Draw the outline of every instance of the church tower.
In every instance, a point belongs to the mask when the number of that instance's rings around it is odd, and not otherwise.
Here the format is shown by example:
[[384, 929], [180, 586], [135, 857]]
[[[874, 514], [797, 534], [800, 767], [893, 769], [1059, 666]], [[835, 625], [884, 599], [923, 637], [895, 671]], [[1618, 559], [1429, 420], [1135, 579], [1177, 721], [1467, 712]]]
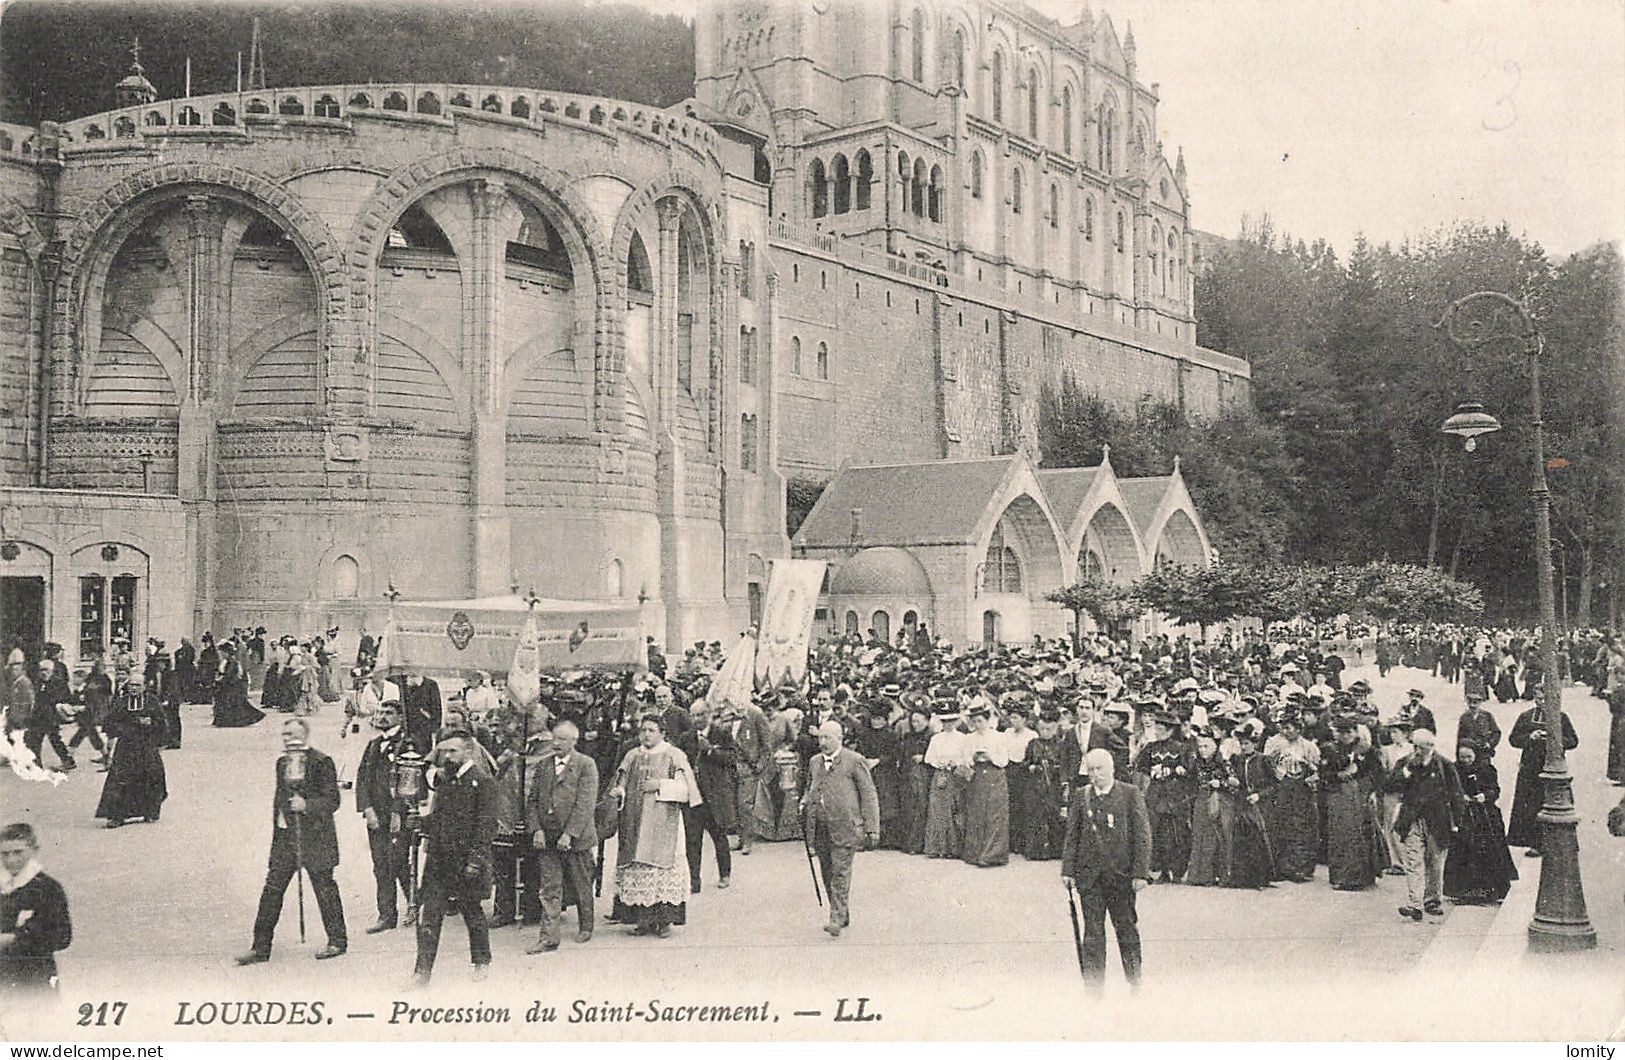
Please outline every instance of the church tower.
[[119, 108], [147, 105], [157, 101], [157, 89], [144, 75], [144, 69], [140, 61], [141, 46], [138, 35], [133, 41], [131, 49], [132, 62], [129, 74], [115, 86], [115, 103]]

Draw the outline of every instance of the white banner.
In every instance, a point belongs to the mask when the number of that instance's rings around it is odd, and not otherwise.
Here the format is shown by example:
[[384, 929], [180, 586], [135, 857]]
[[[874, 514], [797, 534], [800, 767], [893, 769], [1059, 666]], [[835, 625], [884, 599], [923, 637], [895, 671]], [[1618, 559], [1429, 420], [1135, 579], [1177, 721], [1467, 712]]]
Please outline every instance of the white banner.
[[513, 701], [521, 707], [530, 707], [538, 700], [540, 689], [540, 643], [536, 616], [532, 613], [527, 615], [507, 676], [507, 690]]
[[825, 561], [780, 559], [773, 562], [757, 644], [755, 672], [758, 685], [801, 685], [805, 678], [813, 618], [826, 566]]
[[752, 702], [752, 697], [756, 655], [756, 640], [747, 633], [742, 635], [727, 652], [724, 662], [713, 679], [707, 697], [714, 714], [721, 714], [730, 706], [742, 711]]

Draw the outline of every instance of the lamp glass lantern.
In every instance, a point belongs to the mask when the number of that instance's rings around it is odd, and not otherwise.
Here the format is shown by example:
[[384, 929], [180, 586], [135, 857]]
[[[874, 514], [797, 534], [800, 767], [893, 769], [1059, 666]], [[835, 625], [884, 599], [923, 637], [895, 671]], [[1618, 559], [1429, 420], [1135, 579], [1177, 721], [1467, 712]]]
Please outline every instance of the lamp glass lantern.
[[1459, 404], [1455, 412], [1441, 426], [1442, 433], [1463, 438], [1465, 451], [1472, 452], [1476, 450], [1478, 436], [1501, 430], [1502, 425], [1495, 416], [1487, 412], [1480, 401], [1464, 401]]

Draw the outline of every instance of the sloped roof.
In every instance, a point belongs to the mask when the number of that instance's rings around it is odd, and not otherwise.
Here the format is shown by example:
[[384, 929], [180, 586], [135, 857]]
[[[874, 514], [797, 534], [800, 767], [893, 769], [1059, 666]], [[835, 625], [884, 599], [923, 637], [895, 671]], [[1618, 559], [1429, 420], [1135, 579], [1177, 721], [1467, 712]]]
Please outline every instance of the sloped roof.
[[1118, 479], [1118, 486], [1129, 509], [1129, 515], [1141, 537], [1149, 542], [1149, 534], [1151, 523], [1162, 500], [1170, 486], [1172, 475], [1148, 477]]
[[1055, 516], [1063, 528], [1063, 532], [1073, 524], [1088, 493], [1096, 481], [1101, 470], [1101, 464], [1091, 467], [1050, 469], [1038, 470], [1037, 475]]
[[846, 468], [836, 474], [794, 537], [796, 546], [819, 548], [844, 548], [852, 544], [852, 508], [861, 509], [859, 544], [901, 546], [969, 542], [1009, 471], [1013, 456]]

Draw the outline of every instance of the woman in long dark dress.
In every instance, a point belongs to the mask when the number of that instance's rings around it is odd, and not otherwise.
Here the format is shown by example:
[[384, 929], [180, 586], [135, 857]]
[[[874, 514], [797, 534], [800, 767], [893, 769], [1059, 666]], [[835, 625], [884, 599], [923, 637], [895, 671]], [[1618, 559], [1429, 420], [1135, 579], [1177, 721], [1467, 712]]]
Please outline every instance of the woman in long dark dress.
[[880, 848], [901, 850], [903, 843], [901, 804], [901, 777], [899, 771], [900, 739], [888, 723], [889, 704], [883, 699], [870, 704], [863, 725], [856, 734], [856, 750], [870, 764], [871, 778], [875, 786], [880, 819]]
[[1274, 859], [1264, 809], [1276, 779], [1272, 763], [1257, 750], [1257, 730], [1243, 725], [1233, 733], [1240, 751], [1231, 758], [1231, 771], [1238, 785], [1230, 796], [1234, 804], [1230, 870], [1228, 878], [1222, 881], [1225, 886], [1257, 889], [1269, 887], [1275, 875]]
[[246, 675], [237, 659], [233, 645], [229, 642], [221, 647], [225, 665], [215, 689], [214, 709], [212, 722], [215, 727], [244, 727], [252, 725], [263, 719], [264, 714], [249, 702]]
[[1230, 874], [1230, 866], [1234, 805], [1227, 797], [1235, 783], [1227, 763], [1217, 753], [1217, 746], [1212, 736], [1204, 733], [1196, 736], [1196, 796], [1192, 803], [1192, 844], [1186, 882], [1198, 886], [1211, 886], [1220, 882]]
[[923, 708], [914, 708], [908, 715], [907, 728], [900, 738], [900, 768], [902, 780], [900, 787], [900, 799], [902, 823], [902, 849], [905, 853], [918, 854], [923, 853], [931, 776], [931, 770], [925, 763], [924, 758], [932, 735], [929, 730], [930, 716]]
[[1327, 802], [1328, 876], [1333, 888], [1339, 890], [1362, 890], [1374, 885], [1379, 869], [1376, 863], [1376, 825], [1371, 797], [1376, 760], [1373, 750], [1359, 742], [1357, 725], [1353, 717], [1340, 715], [1333, 723], [1336, 734], [1333, 740], [1322, 746], [1321, 779]]
[[214, 694], [214, 687], [219, 669], [220, 656], [211, 633], [205, 632], [201, 640], [202, 645], [196, 660], [196, 667], [189, 691], [189, 702], [198, 703], [210, 703]]
[[128, 819], [141, 818], [149, 822], [157, 822], [167, 794], [166, 776], [162, 758], [162, 749], [165, 738], [165, 718], [159, 698], [146, 690], [143, 675], [132, 673], [124, 689], [110, 706], [107, 723], [109, 733], [116, 738], [110, 766], [95, 816], [106, 821], [109, 828], [121, 827]]
[[1465, 800], [1463, 822], [1452, 843], [1443, 873], [1443, 893], [1459, 904], [1502, 901], [1518, 875], [1509, 851], [1498, 802], [1499, 786], [1497, 771], [1487, 755], [1481, 757], [1479, 748], [1469, 741], [1457, 746], [1457, 770]]
[[[1508, 738], [1509, 745], [1522, 751], [1507, 832], [1508, 845], [1526, 847], [1526, 856], [1536, 857], [1540, 855], [1540, 824], [1536, 818], [1543, 800], [1544, 788], [1540, 775], [1544, 767], [1548, 731], [1542, 718], [1542, 707], [1538, 704], [1520, 713]], [[1578, 745], [1578, 737], [1567, 715], [1562, 713], [1564, 748], [1572, 751]]]
[[1012, 823], [1019, 831], [1018, 851], [1032, 860], [1052, 860], [1061, 856], [1065, 833], [1065, 821], [1062, 816], [1064, 783], [1063, 770], [1064, 737], [1060, 733], [1059, 714], [1046, 712], [1039, 715], [1036, 736], [1027, 745], [1024, 759], [1020, 765], [1027, 773], [1026, 819]]

